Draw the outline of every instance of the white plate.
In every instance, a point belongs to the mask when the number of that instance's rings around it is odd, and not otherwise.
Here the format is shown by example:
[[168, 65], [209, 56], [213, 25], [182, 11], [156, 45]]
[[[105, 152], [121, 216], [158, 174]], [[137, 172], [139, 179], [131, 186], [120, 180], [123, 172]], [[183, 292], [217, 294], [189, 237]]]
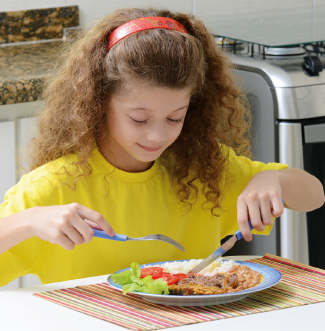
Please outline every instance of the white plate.
[[[140, 296], [143, 299], [150, 302], [158, 304], [176, 306], [203, 306], [223, 304], [241, 300], [245, 298], [252, 293], [271, 287], [280, 282], [282, 276], [280, 272], [270, 267], [263, 265], [254, 263], [239, 261], [235, 261], [238, 263], [246, 266], [260, 273], [263, 277], [263, 281], [258, 285], [252, 288], [238, 292], [212, 295], [191, 295], [187, 296], [177, 295], [161, 295], [138, 292], [133, 292]], [[122, 291], [122, 286], [113, 282], [110, 275], [108, 278], [108, 282], [112, 287]], [[154, 263], [149, 264], [151, 265], [159, 265], [168, 262], [176, 262], [191, 261], [189, 260], [181, 260], [177, 261], [169, 261]], [[114, 273], [116, 274], [131, 268], [126, 268]], [[140, 265], [140, 268], [145, 268], [147, 265]]]

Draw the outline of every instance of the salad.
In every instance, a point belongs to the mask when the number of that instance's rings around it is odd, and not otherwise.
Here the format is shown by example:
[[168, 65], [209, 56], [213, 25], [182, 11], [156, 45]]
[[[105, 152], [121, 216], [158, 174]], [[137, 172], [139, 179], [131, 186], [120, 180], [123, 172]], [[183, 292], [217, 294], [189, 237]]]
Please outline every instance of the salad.
[[151, 267], [140, 269], [139, 263], [133, 262], [131, 265], [131, 270], [129, 269], [119, 273], [111, 275], [113, 282], [117, 284], [122, 285], [123, 294], [136, 291], [147, 293], [156, 294], [160, 294], [169, 295], [168, 285], [175, 284], [180, 280], [187, 277], [187, 275], [183, 273], [173, 274], [164, 271], [164, 269], [160, 267]]

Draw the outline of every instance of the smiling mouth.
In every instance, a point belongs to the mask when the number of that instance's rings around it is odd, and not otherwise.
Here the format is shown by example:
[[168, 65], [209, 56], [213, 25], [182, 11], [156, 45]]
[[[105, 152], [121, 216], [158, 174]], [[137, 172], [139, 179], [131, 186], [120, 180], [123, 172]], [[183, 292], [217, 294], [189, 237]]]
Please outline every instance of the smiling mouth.
[[162, 148], [162, 146], [157, 147], [153, 147], [145, 146], [138, 144], [141, 148], [149, 152], [155, 152]]

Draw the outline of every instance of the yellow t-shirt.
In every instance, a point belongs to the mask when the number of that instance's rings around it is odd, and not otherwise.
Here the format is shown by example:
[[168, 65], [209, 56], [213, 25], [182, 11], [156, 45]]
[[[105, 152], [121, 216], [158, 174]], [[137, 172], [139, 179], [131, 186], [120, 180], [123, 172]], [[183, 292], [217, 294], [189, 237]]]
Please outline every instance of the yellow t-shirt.
[[[283, 164], [253, 162], [244, 157], [238, 157], [231, 149], [229, 155], [229, 172], [234, 180], [224, 187], [224, 193], [220, 217], [212, 216], [210, 209], [202, 209], [202, 203], [206, 200], [202, 194], [189, 212], [188, 205], [180, 202], [171, 189], [171, 184], [167, 171], [158, 159], [149, 170], [141, 173], [128, 173], [115, 168], [106, 161], [97, 148], [94, 148], [89, 163], [93, 170], [91, 175], [78, 181], [74, 191], [62, 181], [72, 186], [75, 176], [67, 176], [63, 171], [60, 176], [53, 173], [64, 165], [68, 165], [76, 159], [75, 155], [59, 159], [42, 166], [22, 177], [18, 184], [9, 190], [6, 194], [4, 203], [0, 205], [0, 218], [4, 217], [35, 206], [61, 205], [76, 202], [101, 213], [112, 226], [116, 233], [134, 237], [141, 237], [151, 234], [162, 234], [172, 238], [185, 247], [185, 254], [172, 245], [158, 241], [128, 241], [124, 242], [102, 239], [94, 237], [89, 243], [76, 246], [71, 252], [59, 246], [35, 237], [26, 240], [0, 255], [0, 287], [18, 277], [30, 273], [37, 274], [43, 284], [100, 275], [108, 274], [129, 266], [133, 261], [144, 264], [162, 261], [205, 258], [219, 247], [221, 238], [234, 233], [238, 230], [236, 211], [236, 199], [256, 172], [267, 170], [287, 168]], [[271, 228], [267, 228], [263, 234], [268, 234]]]

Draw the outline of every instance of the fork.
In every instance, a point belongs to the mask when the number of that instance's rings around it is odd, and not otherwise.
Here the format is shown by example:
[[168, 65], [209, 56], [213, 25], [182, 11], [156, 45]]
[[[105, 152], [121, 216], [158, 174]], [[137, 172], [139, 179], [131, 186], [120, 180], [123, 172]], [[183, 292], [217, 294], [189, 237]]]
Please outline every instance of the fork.
[[94, 233], [94, 237], [102, 238], [112, 240], [121, 241], [132, 240], [136, 241], [149, 240], [156, 240], [165, 242], [170, 244], [174, 246], [184, 252], [184, 247], [180, 244], [174, 240], [164, 235], [157, 234], [149, 235], [139, 238], [135, 238], [129, 237], [125, 235], [119, 234], [115, 234], [115, 236], [113, 237], [108, 236], [104, 231], [93, 229]]

